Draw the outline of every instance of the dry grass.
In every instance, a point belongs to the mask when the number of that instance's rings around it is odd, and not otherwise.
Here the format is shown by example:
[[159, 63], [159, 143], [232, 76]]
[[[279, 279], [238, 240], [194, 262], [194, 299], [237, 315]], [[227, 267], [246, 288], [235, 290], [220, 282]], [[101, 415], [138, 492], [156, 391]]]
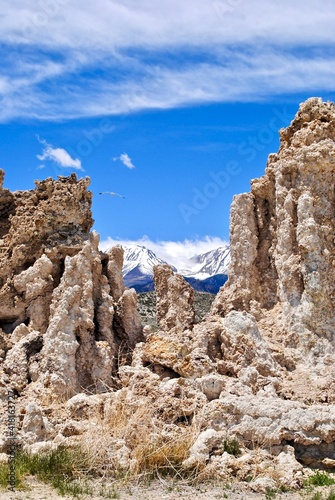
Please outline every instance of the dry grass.
[[164, 423], [155, 415], [155, 410], [145, 405], [136, 406], [133, 400], [120, 399], [111, 404], [108, 420], [96, 415], [94, 419], [96, 425], [89, 427], [93, 430], [86, 433], [82, 445], [83, 450], [90, 458], [91, 470], [97, 475], [121, 480], [138, 479], [151, 479], [167, 475], [180, 478], [191, 475], [189, 471], [183, 470], [182, 463], [189, 455], [190, 449], [199, 433], [195, 424], [178, 426]]
[[147, 442], [138, 443], [134, 451], [134, 457], [137, 463], [135, 472], [139, 475], [144, 474], [148, 474], [154, 477], [160, 474], [176, 476], [183, 478], [190, 472], [183, 470], [182, 463], [189, 455], [189, 451], [195, 439], [194, 429], [187, 429], [178, 436], [165, 440], [160, 436], [155, 437], [147, 436]]

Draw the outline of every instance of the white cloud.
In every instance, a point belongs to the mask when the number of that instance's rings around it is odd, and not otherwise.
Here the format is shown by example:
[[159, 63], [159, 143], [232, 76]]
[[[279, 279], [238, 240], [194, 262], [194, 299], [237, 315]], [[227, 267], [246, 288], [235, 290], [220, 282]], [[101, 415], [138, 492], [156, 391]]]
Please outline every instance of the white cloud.
[[334, 41], [334, 22], [335, 16], [333, 0], [324, 0], [321, 9], [315, 0], [282, 0], [279, 8], [276, 0], [257, 0], [257, 4], [246, 0], [190, 0], [162, 2], [161, 0], [97, 0], [93, 3], [89, 0], [82, 0], [79, 9], [75, 1], [67, 0], [54, 0], [49, 2], [25, 0], [2, 0], [1, 8], [3, 19], [0, 28], [0, 37], [5, 41], [18, 42], [50, 48], [55, 46], [87, 52], [87, 48], [112, 51], [121, 48], [134, 47], [174, 47], [187, 44], [197, 47], [210, 44], [223, 44], [255, 42], [277, 43], [281, 44], [330, 43]]
[[119, 156], [120, 157], [115, 157], [114, 156], [113, 161], [118, 161], [118, 160], [122, 162], [124, 166], [125, 166], [130, 169], [136, 168], [135, 167], [135, 166], [132, 162], [132, 160], [127, 153], [124, 153]]
[[225, 246], [229, 243], [218, 237], [207, 236], [201, 239], [178, 241], [151, 241], [148, 237], [144, 236], [138, 240], [121, 240], [113, 239], [109, 237], [105, 240], [100, 242], [100, 249], [104, 251], [118, 244], [121, 245], [138, 245], [147, 247], [154, 252], [157, 256], [173, 265], [178, 269], [182, 269], [188, 265], [189, 265], [189, 259], [195, 255], [207, 252], [222, 246]]
[[37, 137], [40, 143], [44, 146], [43, 151], [41, 155], [37, 155], [37, 157], [40, 161], [49, 160], [55, 162], [59, 166], [63, 168], [72, 168], [78, 170], [83, 170], [80, 159], [73, 159], [70, 155], [65, 149], [61, 148], [55, 148], [50, 144], [49, 144], [43, 139]]
[[[82, 0], [79, 10], [72, 0], [31, 1], [27, 0], [3, 0], [1, 5], [0, 42], [0, 84], [1, 102], [0, 121], [4, 122], [17, 117], [24, 117], [54, 120], [123, 113], [147, 109], [164, 109], [197, 103], [239, 100], [260, 100], [284, 93], [302, 92], [320, 95], [321, 91], [333, 91], [334, 74], [335, 8], [333, 0], [324, 0], [321, 10], [315, 0], [282, 0], [279, 8], [276, 0], [258, 0], [256, 4], [246, 0], [172, 0], [166, 3], [159, 0], [98, 0], [94, 2]], [[5, 43], [15, 56], [5, 54]]]
[[115, 67], [105, 67], [106, 78], [97, 80], [93, 73], [88, 72], [81, 79], [68, 80], [62, 84], [62, 93], [59, 94], [59, 78], [48, 77], [49, 94], [38, 83], [30, 85], [28, 76], [14, 77], [12, 91], [10, 85], [4, 93], [0, 113], [0, 121], [4, 122], [18, 116], [49, 120], [70, 119], [88, 116], [115, 115], [149, 109], [167, 109], [185, 105], [214, 102], [251, 101], [259, 101], [282, 94], [300, 92], [318, 96], [324, 91], [332, 92], [334, 88], [335, 70], [335, 59], [331, 54], [317, 55], [309, 54], [299, 55], [288, 52], [281, 52], [273, 48], [255, 49], [246, 54], [229, 51], [216, 61], [208, 62], [193, 61], [183, 67], [176, 65], [171, 67], [163, 64], [153, 69], [149, 63], [143, 62], [141, 74], [130, 74], [122, 82], [113, 80], [112, 75]]

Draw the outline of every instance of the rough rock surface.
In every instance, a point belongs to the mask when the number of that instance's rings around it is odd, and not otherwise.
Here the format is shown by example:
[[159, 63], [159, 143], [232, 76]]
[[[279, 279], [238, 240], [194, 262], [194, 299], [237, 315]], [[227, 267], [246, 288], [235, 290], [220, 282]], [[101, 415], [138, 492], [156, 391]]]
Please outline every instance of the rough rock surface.
[[[252, 181], [251, 193], [238, 195], [234, 198], [231, 210], [231, 247], [232, 257], [229, 281], [219, 293], [212, 307], [212, 315], [226, 315], [230, 310], [246, 311], [254, 315], [261, 333], [272, 349], [274, 358], [292, 372], [284, 384], [286, 394], [295, 392], [297, 397], [303, 399], [309, 396], [314, 400], [335, 402], [334, 380], [335, 282], [334, 206], [335, 202], [334, 182], [335, 178], [335, 104], [313, 97], [302, 104], [295, 118], [289, 127], [280, 131], [281, 145], [278, 154], [270, 154], [264, 177]], [[306, 377], [306, 384], [301, 384], [301, 377]], [[309, 382], [309, 391], [305, 391]]]
[[[21, 394], [33, 381], [40, 390], [48, 388], [55, 394], [72, 395], [89, 388], [95, 392], [103, 392], [114, 384], [114, 378], [120, 359], [120, 349], [128, 353], [142, 337], [141, 321], [137, 309], [137, 300], [135, 290], [124, 290], [122, 279], [123, 249], [116, 248], [106, 255], [98, 251], [99, 237], [95, 232], [88, 233], [92, 224], [91, 209], [91, 193], [87, 191], [89, 178], [78, 180], [74, 174], [67, 178], [61, 177], [56, 181], [49, 179], [36, 183], [37, 188], [32, 191], [11, 193], [1, 187], [0, 192], [1, 217], [0, 222], [1, 237], [0, 300], [0, 335], [3, 361], [0, 369], [4, 377], [9, 377], [11, 387]], [[1, 186], [5, 175], [1, 170]]]
[[195, 320], [195, 314], [193, 304], [193, 290], [181, 275], [175, 274], [168, 264], [154, 266], [154, 278], [156, 290], [158, 332], [146, 335], [146, 343], [135, 351], [134, 362], [140, 358], [140, 362], [151, 366], [154, 371], [163, 377], [167, 374], [174, 376], [190, 377], [194, 378], [209, 371], [211, 362], [198, 339], [192, 331]]
[[[210, 314], [199, 323], [195, 323], [192, 291], [188, 284], [168, 266], [157, 266], [155, 270], [158, 330], [146, 329], [143, 336], [137, 308], [136, 292], [124, 288], [122, 280], [122, 248], [116, 247], [105, 254], [98, 251], [98, 234], [88, 232], [92, 223], [87, 180], [76, 181], [74, 177], [43, 181], [33, 192], [12, 193], [0, 188], [1, 281], [0, 286], [0, 390], [2, 409], [6, 406], [6, 392], [9, 387], [17, 391], [17, 424], [20, 443], [32, 452], [60, 445], [82, 445], [103, 464], [103, 474], [116, 470], [137, 473], [177, 464], [189, 472], [196, 471], [199, 478], [227, 478], [234, 476], [258, 493], [279, 487], [300, 488], [311, 467], [335, 469], [335, 313], [334, 267], [335, 257], [334, 226], [335, 188], [335, 105], [313, 98], [302, 104], [290, 127], [280, 131], [281, 145], [278, 154], [270, 155], [264, 177], [252, 181], [251, 192], [235, 196], [231, 210], [231, 266], [229, 279], [214, 301]], [[0, 452], [6, 450], [6, 422], [3, 410], [0, 425]]]
[[156, 292], [157, 313], [157, 321], [159, 329], [163, 331], [175, 331], [181, 336], [184, 330], [192, 329], [195, 320], [195, 314], [193, 305], [194, 293], [193, 289], [180, 274], [174, 274], [172, 267], [166, 264], [161, 264], [154, 267], [154, 280]]
[[281, 144], [278, 154], [270, 154], [264, 177], [252, 181], [251, 193], [235, 196], [231, 210], [231, 240], [232, 260], [228, 284], [218, 296], [212, 312], [224, 313], [230, 309], [251, 311], [257, 315], [259, 309], [271, 310], [276, 304], [280, 303], [283, 339], [289, 345], [296, 343], [303, 352], [312, 348], [310, 341], [313, 335], [334, 342], [335, 317], [333, 313], [335, 303], [334, 238], [334, 202], [335, 158], [334, 135], [335, 128], [334, 103], [324, 103], [319, 99], [311, 99], [302, 105], [295, 119], [289, 127], [281, 131]]

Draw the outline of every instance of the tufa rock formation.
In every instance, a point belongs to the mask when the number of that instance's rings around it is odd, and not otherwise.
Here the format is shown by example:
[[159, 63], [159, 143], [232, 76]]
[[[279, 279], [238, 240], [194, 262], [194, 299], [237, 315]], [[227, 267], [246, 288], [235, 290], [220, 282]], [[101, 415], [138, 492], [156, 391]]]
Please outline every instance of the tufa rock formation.
[[[302, 371], [311, 383], [309, 390], [316, 391], [313, 397], [323, 400], [335, 401], [335, 392], [333, 372], [335, 337], [335, 267], [334, 217], [335, 213], [335, 111], [333, 102], [323, 103], [321, 99], [312, 98], [302, 105], [290, 126], [280, 132], [281, 144], [278, 154], [270, 154], [264, 177], [252, 181], [251, 193], [236, 196], [231, 207], [231, 248], [232, 258], [229, 281], [217, 296], [212, 308], [212, 313], [226, 316], [231, 311], [246, 311], [254, 315], [262, 333], [272, 345], [274, 356], [282, 365], [296, 369], [295, 373]], [[296, 381], [298, 392], [300, 383]]]
[[[283, 340], [291, 345], [293, 341], [300, 347], [310, 350], [311, 346], [308, 342], [310, 332], [330, 341], [334, 339], [335, 317], [333, 313], [335, 303], [334, 284], [334, 249], [335, 161], [334, 138], [335, 131], [333, 103], [322, 103], [320, 99], [309, 99], [300, 109], [295, 119], [289, 127], [281, 131], [281, 144], [278, 154], [270, 155], [264, 177], [252, 181], [251, 193], [236, 196], [231, 207], [231, 237], [232, 259], [229, 283], [218, 297], [212, 312], [224, 313], [232, 309], [252, 311], [257, 316], [259, 310], [271, 310], [277, 303], [282, 311], [283, 326], [290, 335]], [[242, 241], [249, 241], [247, 246]]]
[[[9, 378], [12, 388], [21, 393], [32, 381], [42, 387], [46, 387], [58, 394], [75, 394], [90, 387], [99, 393], [112, 385], [121, 351], [127, 354], [141, 338], [142, 328], [136, 305], [136, 293], [132, 290], [124, 290], [122, 280], [123, 248], [114, 248], [110, 253], [104, 254], [98, 251], [99, 236], [95, 233], [88, 233], [93, 223], [91, 212], [91, 193], [87, 191], [89, 178], [78, 180], [74, 174], [69, 177], [59, 177], [58, 182], [51, 179], [36, 183], [36, 190], [12, 193], [0, 187], [1, 224], [0, 315], [1, 368], [4, 378]], [[5, 175], [1, 170], [1, 182]]]
[[[176, 287], [171, 281], [172, 271], [165, 270], [165, 277], [157, 283], [158, 304], [164, 305], [158, 312], [161, 331], [148, 337], [145, 345], [139, 347], [135, 362], [150, 363], [157, 370], [157, 364], [165, 377], [164, 366], [172, 369], [176, 377], [186, 378], [206, 396], [208, 401], [199, 412], [195, 411], [193, 418], [211, 437], [207, 449], [200, 434], [201, 447], [207, 451], [200, 456], [196, 443], [192, 449], [184, 467], [202, 463], [205, 470], [224, 471], [239, 469], [238, 475], [244, 474], [242, 466], [232, 459], [214, 457], [210, 449], [216, 449], [214, 434], [221, 441], [223, 433], [233, 433], [248, 449], [258, 445], [271, 454], [275, 465], [280, 456], [282, 464], [287, 460], [292, 466], [290, 485], [300, 485], [301, 469], [295, 460], [323, 467], [335, 467], [334, 435], [335, 415], [335, 307], [334, 267], [335, 257], [335, 107], [333, 103], [323, 103], [321, 99], [311, 99], [301, 105], [296, 117], [287, 129], [280, 131], [281, 143], [279, 153], [270, 155], [264, 177], [251, 181], [251, 192], [236, 196], [231, 207], [231, 248], [232, 260], [228, 282], [221, 290], [214, 301], [210, 315], [199, 324], [183, 327], [190, 303], [178, 309], [184, 286]], [[167, 311], [174, 311], [167, 336]], [[284, 472], [280, 481], [285, 484]]]
[[73, 177], [39, 183], [34, 191], [13, 193], [1, 188], [1, 228], [0, 393], [2, 406], [0, 452], [7, 447], [5, 408], [7, 388], [17, 389], [18, 435], [20, 445], [32, 453], [59, 446], [79, 445], [98, 456], [104, 475], [124, 471], [136, 474], [177, 463], [185, 471], [196, 471], [198, 479], [205, 478], [248, 480], [251, 488], [256, 491], [279, 488], [300, 488], [311, 466], [335, 470], [335, 322], [334, 305], [335, 125], [335, 105], [313, 98], [303, 104], [289, 127], [281, 132], [281, 145], [278, 154], [270, 155], [264, 177], [252, 181], [251, 193], [235, 196], [231, 210], [231, 266], [229, 280], [216, 297], [210, 314], [199, 324], [194, 319], [193, 292], [187, 283], [168, 266], [157, 266], [155, 270], [158, 330], [153, 332], [147, 325], [143, 335], [136, 307], [136, 293], [124, 287], [122, 280], [122, 250], [119, 246], [104, 254], [98, 251], [98, 234], [89, 232], [92, 223], [87, 179], [78, 181]]

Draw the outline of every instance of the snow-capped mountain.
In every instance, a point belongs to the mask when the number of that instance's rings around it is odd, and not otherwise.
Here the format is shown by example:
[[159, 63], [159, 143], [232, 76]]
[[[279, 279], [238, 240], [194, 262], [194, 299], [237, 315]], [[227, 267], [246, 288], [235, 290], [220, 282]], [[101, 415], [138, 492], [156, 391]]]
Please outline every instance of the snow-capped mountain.
[[230, 250], [228, 244], [227, 246], [218, 248], [214, 250], [195, 256], [190, 259], [190, 267], [179, 271], [183, 275], [186, 277], [192, 277], [200, 280], [204, 280], [213, 276], [220, 274], [227, 275], [230, 262]]
[[153, 275], [153, 267], [158, 264], [164, 263], [164, 261], [159, 258], [150, 250], [143, 246], [134, 245], [132, 246], [123, 246], [124, 251], [124, 255], [123, 276], [127, 275], [131, 271], [137, 268], [139, 270], [144, 274]]
[[[172, 266], [175, 271], [183, 275], [193, 288], [199, 291], [204, 291], [216, 293], [227, 279], [227, 272], [230, 261], [230, 255], [229, 246], [218, 248], [209, 252], [194, 256], [189, 260], [189, 264], [184, 269], [178, 270]], [[154, 252], [143, 246], [135, 245], [123, 246], [124, 250], [124, 261], [123, 272], [124, 282], [126, 286], [135, 288], [139, 292], [154, 290], [153, 277], [153, 267], [158, 264], [167, 263], [156, 256]]]
[[153, 271], [153, 267], [158, 264], [167, 263], [159, 258], [150, 250], [143, 246], [133, 245], [131, 246], [123, 246], [124, 250], [124, 259], [123, 272], [124, 282], [126, 286], [144, 285], [145, 284], [152, 281]]

